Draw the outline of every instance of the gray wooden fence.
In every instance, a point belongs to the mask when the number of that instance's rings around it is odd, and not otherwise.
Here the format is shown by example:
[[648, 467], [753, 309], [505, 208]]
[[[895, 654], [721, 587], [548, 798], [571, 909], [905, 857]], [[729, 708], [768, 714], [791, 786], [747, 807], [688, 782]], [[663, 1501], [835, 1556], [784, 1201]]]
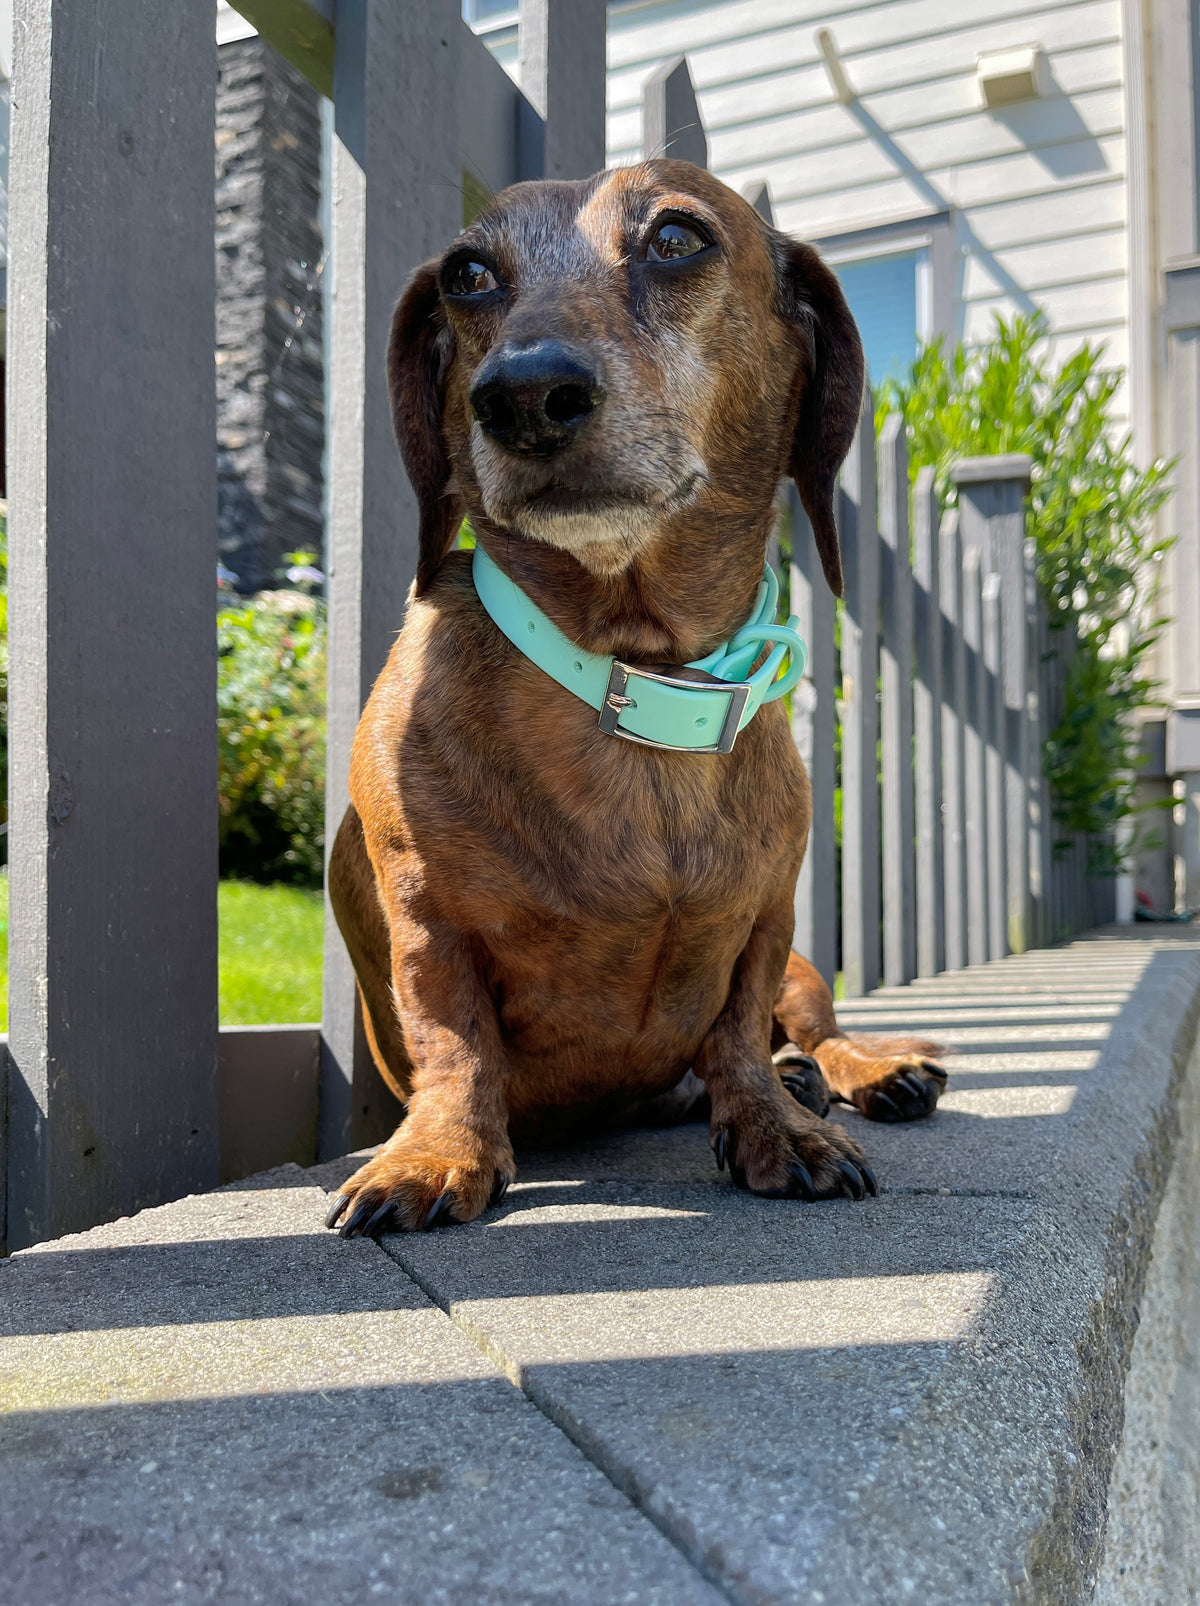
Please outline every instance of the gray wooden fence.
[[910, 489], [904, 432], [898, 414], [888, 418], [876, 442], [871, 395], [866, 394], [856, 441], [841, 475], [839, 515], [846, 575], [845, 603], [836, 609], [816, 565], [807, 522], [794, 492], [789, 496], [790, 603], [811, 646], [808, 676], [793, 698], [793, 730], [814, 784], [814, 823], [796, 897], [796, 942], [832, 985], [839, 971], [847, 997], [1048, 944], [1115, 917], [1114, 882], [1087, 874], [1088, 843], [1055, 830], [1041, 760], [1042, 743], [1060, 715], [1068, 645], [1048, 631], [1024, 519], [1031, 461], [1022, 455], [961, 460], [953, 471], [958, 506], [940, 518], [932, 469], [922, 469]]
[[[10, 180], [9, 360], [11, 872], [10, 1029], [0, 1183], [10, 1249], [80, 1228], [279, 1161], [336, 1154], [383, 1135], [397, 1114], [369, 1059], [356, 1013], [352, 972], [332, 919], [327, 919], [323, 1020], [319, 1027], [218, 1031], [216, 1004], [215, 556], [213, 174], [215, 51], [211, 0], [16, 0]], [[799, 944], [855, 991], [1019, 946], [1085, 919], [1084, 896], [1051, 865], [1038, 765], [1037, 624], [1020, 524], [1020, 469], [963, 471], [961, 523], [940, 526], [928, 478], [918, 483], [910, 527], [902, 435], [885, 433], [880, 472], [867, 411], [840, 493], [849, 585], [840, 620], [841, 706], [835, 697], [837, 615], [794, 517], [790, 590], [811, 648], [811, 679], [795, 693], [796, 731], [812, 771], [816, 820], [797, 905]], [[442, 247], [483, 195], [521, 177], [583, 175], [604, 165], [605, 0], [521, 0], [519, 90], [461, 19], [459, 0], [336, 0], [295, 0], [240, 0], [244, 15], [334, 103], [330, 326], [328, 820], [345, 809], [350, 743], [362, 704], [400, 623], [416, 552], [416, 508], [393, 444], [382, 357], [393, 300], [410, 269]], [[685, 62], [673, 61], [646, 86], [648, 144], [704, 162], [705, 138]], [[844, 819], [840, 878], [832, 824], [839, 785]]]

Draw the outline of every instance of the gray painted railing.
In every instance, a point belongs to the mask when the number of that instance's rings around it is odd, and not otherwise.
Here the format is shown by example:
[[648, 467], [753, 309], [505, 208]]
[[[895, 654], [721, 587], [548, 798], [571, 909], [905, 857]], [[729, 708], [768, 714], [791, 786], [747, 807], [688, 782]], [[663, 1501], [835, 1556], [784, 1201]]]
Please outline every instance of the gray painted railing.
[[[9, 413], [11, 592], [11, 1001], [7, 1141], [0, 1144], [0, 1181], [10, 1248], [79, 1228], [214, 1183], [236, 1161], [220, 1128], [232, 1064], [256, 1079], [245, 1130], [278, 1101], [277, 1158], [295, 1151], [315, 1106], [310, 1033], [221, 1034], [217, 1022], [215, 655], [211, 593], [215, 554], [213, 183], [215, 48], [211, 0], [124, 0], [120, 6], [79, 5], [78, 0], [17, 0], [10, 180]], [[350, 743], [359, 712], [402, 618], [417, 545], [415, 505], [393, 444], [383, 360], [391, 305], [410, 270], [443, 247], [481, 195], [524, 176], [583, 175], [604, 165], [605, 0], [522, 0], [523, 94], [462, 21], [459, 0], [337, 0], [299, 0], [243, 0], [246, 17], [334, 103], [330, 392], [328, 817], [336, 822], [345, 806]], [[361, 1041], [350, 965], [330, 919], [320, 1049], [319, 1152], [332, 1155], [378, 1135], [395, 1113]], [[299, 1104], [284, 1095], [283, 1054], [309, 1083]]]
[[[1060, 715], [1068, 645], [1047, 629], [1023, 513], [1031, 462], [1023, 456], [973, 458], [955, 465], [958, 506], [941, 518], [931, 469], [921, 469], [910, 492], [905, 436], [898, 415], [889, 416], [876, 444], [872, 397], [867, 393], [854, 446], [842, 471], [839, 508], [847, 592], [840, 613], [840, 682], [834, 664], [835, 609], [815, 562], [806, 519], [791, 493], [791, 604], [810, 645], [810, 671], [793, 699], [793, 731], [814, 783], [813, 827], [796, 897], [796, 942], [832, 985], [840, 969], [846, 996], [1044, 945], [1115, 917], [1113, 881], [1087, 875], [1087, 842], [1054, 831], [1041, 761], [1042, 742]], [[834, 794], [841, 790], [841, 842], [836, 841]]]
[[[11, 141], [9, 326], [11, 917], [7, 1130], [0, 1137], [0, 1190], [11, 1248], [79, 1229], [276, 1162], [336, 1154], [384, 1135], [397, 1113], [365, 1050], [348, 958], [327, 916], [323, 1021], [316, 1027], [218, 1030], [216, 1005], [215, 510], [212, 166], [215, 62], [211, 0], [123, 0], [120, 6], [17, 0]], [[1040, 778], [1033, 666], [1044, 627], [1029, 610], [1017, 474], [963, 480], [962, 540], [979, 556], [960, 599], [957, 526], [938, 522], [929, 476], [918, 481], [910, 539], [903, 435], [884, 433], [878, 494], [869, 405], [840, 492], [847, 551], [847, 601], [841, 615], [841, 706], [835, 700], [836, 609], [794, 515], [790, 591], [811, 649], [810, 679], [794, 695], [796, 732], [813, 776], [815, 824], [797, 899], [798, 943], [829, 977], [840, 964], [852, 990], [923, 974], [1044, 931], [1084, 920], [1083, 895], [1050, 859]], [[521, 177], [583, 175], [604, 165], [605, 0], [521, 0], [519, 90], [462, 21], [458, 0], [337, 0], [300, 0], [241, 0], [240, 10], [335, 103], [331, 239], [328, 763], [327, 818], [334, 827], [345, 809], [350, 745], [362, 704], [398, 630], [416, 557], [416, 508], [393, 444], [382, 360], [393, 299], [412, 268], [440, 249], [487, 193]], [[673, 61], [647, 83], [644, 107], [647, 147], [705, 161], [706, 142], [686, 62]], [[839, 917], [834, 805], [841, 784], [844, 826]], [[757, 186], [752, 202], [769, 218], [769, 195]]]

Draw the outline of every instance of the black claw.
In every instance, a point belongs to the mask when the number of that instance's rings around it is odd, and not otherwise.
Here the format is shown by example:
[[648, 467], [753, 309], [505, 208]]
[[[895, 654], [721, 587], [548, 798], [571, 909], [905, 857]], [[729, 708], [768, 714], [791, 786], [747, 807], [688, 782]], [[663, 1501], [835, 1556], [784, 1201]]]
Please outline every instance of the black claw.
[[422, 1230], [430, 1230], [448, 1218], [450, 1209], [454, 1201], [454, 1195], [450, 1189], [445, 1189], [431, 1208], [422, 1225]]
[[325, 1219], [325, 1227], [330, 1228], [335, 1226], [338, 1220], [350, 1202], [350, 1196], [340, 1192], [334, 1199]]
[[806, 1056], [807, 1068], [800, 1071], [784, 1071], [780, 1077], [781, 1083], [790, 1095], [803, 1107], [822, 1118], [827, 1115], [830, 1101], [829, 1090], [818, 1065]]
[[789, 1163], [789, 1171], [795, 1186], [795, 1191], [799, 1197], [808, 1202], [814, 1202], [816, 1195], [811, 1175], [801, 1161], [794, 1160]]
[[340, 1229], [340, 1237], [349, 1238], [360, 1232], [366, 1222], [373, 1214], [373, 1201], [368, 1199], [360, 1203], [342, 1225]]
[[512, 1178], [505, 1174], [498, 1174], [489, 1201], [489, 1208], [497, 1205], [502, 1202], [511, 1184]]
[[746, 1189], [748, 1185], [744, 1168], [737, 1164], [735, 1160], [731, 1158], [729, 1164], [730, 1174], [733, 1181], [738, 1188]]
[[836, 1168], [843, 1180], [843, 1184], [853, 1199], [860, 1201], [864, 1198], [865, 1194], [864, 1182], [857, 1169], [847, 1161], [839, 1161]]
[[394, 1209], [393, 1201], [389, 1199], [380, 1206], [365, 1224], [362, 1229], [363, 1236], [375, 1237], [383, 1230], [383, 1225]]
[[902, 1072], [896, 1081], [907, 1090], [918, 1102], [923, 1104], [925, 1099], [925, 1089], [915, 1075], [911, 1072]]
[[727, 1153], [727, 1141], [726, 1134], [723, 1129], [717, 1134], [713, 1144], [714, 1157], [719, 1171], [724, 1171], [726, 1167]]
[[944, 1085], [948, 1079], [947, 1074], [943, 1068], [934, 1061], [925, 1060], [921, 1062], [921, 1069]]
[[893, 1100], [885, 1093], [878, 1091], [874, 1093], [871, 1108], [871, 1113], [874, 1118], [886, 1121], [898, 1122], [904, 1118], [899, 1108]]
[[860, 1162], [859, 1169], [868, 1193], [873, 1197], [879, 1197], [879, 1188], [877, 1180], [869, 1167], [864, 1163]]

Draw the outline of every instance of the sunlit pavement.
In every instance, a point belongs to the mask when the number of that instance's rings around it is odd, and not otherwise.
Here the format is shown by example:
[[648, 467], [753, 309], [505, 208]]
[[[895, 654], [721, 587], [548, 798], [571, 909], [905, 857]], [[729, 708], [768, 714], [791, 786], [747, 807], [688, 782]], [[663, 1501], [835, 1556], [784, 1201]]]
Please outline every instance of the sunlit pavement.
[[924, 1124], [883, 1127], [834, 1107], [868, 1153], [882, 1197], [815, 1205], [750, 1198], [715, 1170], [702, 1126], [620, 1134], [568, 1152], [527, 1154], [505, 1203], [469, 1228], [346, 1242], [321, 1228], [328, 1194], [357, 1162], [275, 1172], [14, 1256], [0, 1271], [0, 1595], [9, 1602], [475, 1602], [949, 1602], [1083, 1598], [1101, 1561], [1110, 1474], [1121, 1440], [1126, 1374], [1200, 1001], [1200, 940], [1186, 936], [1105, 937], [937, 978], [842, 1006], [848, 1030], [922, 1031], [958, 1048], [939, 1112]]

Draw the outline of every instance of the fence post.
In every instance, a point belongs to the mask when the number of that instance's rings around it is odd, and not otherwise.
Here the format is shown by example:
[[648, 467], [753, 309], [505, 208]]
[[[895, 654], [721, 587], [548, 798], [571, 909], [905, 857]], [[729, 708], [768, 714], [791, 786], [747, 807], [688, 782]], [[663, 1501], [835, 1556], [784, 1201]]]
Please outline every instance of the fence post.
[[1001, 670], [1002, 624], [1000, 606], [1000, 577], [991, 571], [984, 578], [982, 594], [983, 659], [987, 729], [985, 751], [985, 772], [988, 910], [988, 958], [1002, 958], [1008, 953], [1006, 910], [1007, 885], [1005, 808], [1004, 803], [1004, 768], [1002, 746], [1004, 723], [1004, 691]]
[[522, 91], [544, 121], [540, 129], [527, 118], [523, 127], [541, 147], [522, 153], [521, 168], [525, 178], [575, 179], [588, 176], [606, 166], [606, 0], [521, 0], [519, 12], [519, 74]]
[[918, 472], [913, 497], [914, 633], [916, 645], [916, 677], [914, 683], [914, 729], [917, 940], [917, 966], [920, 977], [935, 975], [945, 967], [943, 912], [942, 755], [941, 745], [942, 639], [938, 601], [938, 566], [939, 516], [934, 469], [927, 465]]
[[965, 669], [965, 702], [958, 705], [964, 710], [963, 739], [964, 816], [967, 878], [967, 963], [983, 964], [988, 956], [987, 869], [985, 763], [986, 729], [986, 703], [982, 659], [982, 621], [981, 554], [977, 547], [968, 546], [963, 550], [961, 565], [961, 631]]
[[[335, 114], [330, 360], [330, 476], [328, 553], [330, 628], [328, 669], [327, 852], [347, 806], [350, 747], [362, 707], [401, 625], [416, 558], [417, 511], [394, 441], [385, 375], [385, 351], [392, 307], [411, 269], [445, 247], [462, 226], [455, 59], [462, 24], [458, 0], [427, 0], [419, 6], [397, 6], [393, 0], [339, 0], [334, 64]], [[327, 906], [321, 1060], [321, 1157], [331, 1157], [387, 1134], [397, 1109], [371, 1062], [359, 1019], [353, 970]]]
[[965, 700], [965, 658], [961, 625], [961, 553], [957, 509], [952, 509], [942, 521], [939, 533], [939, 567], [938, 590], [942, 630], [942, 779], [944, 925], [945, 963], [948, 970], [960, 969], [967, 963], [966, 880], [963, 731]]
[[11, 142], [8, 387], [11, 572], [11, 984], [8, 1240], [10, 1250], [214, 1185], [217, 1180], [217, 796], [214, 597], [216, 541], [213, 206], [214, 29], [211, 6], [126, 0], [119, 6], [28, 0], [17, 5]]
[[663, 64], [648, 78], [643, 91], [643, 150], [646, 159], [665, 157], [689, 161], [706, 169], [708, 165], [708, 145], [688, 64], [685, 56], [676, 56]]
[[793, 736], [809, 775], [812, 793], [812, 820], [809, 838], [796, 889], [794, 947], [809, 959], [832, 989], [837, 963], [837, 854], [834, 814], [836, 730], [835, 600], [824, 578], [810, 527], [794, 484], [789, 486], [792, 557], [790, 580], [791, 611], [799, 617], [801, 633], [809, 650], [806, 675], [792, 696]]
[[877, 765], [878, 732], [879, 544], [876, 522], [876, 487], [874, 403], [870, 388], [866, 386], [855, 440], [841, 472], [838, 501], [845, 576], [845, 604], [842, 619], [841, 665], [842, 673], [842, 962], [846, 997], [857, 997], [876, 988], [879, 980], [880, 898], [879, 791]]
[[913, 732], [913, 592], [910, 560], [908, 462], [903, 415], [895, 411], [885, 421], [878, 448], [882, 623], [881, 674], [882, 776], [883, 969], [886, 985], [904, 985], [916, 975], [916, 912], [914, 851]]
[[1005, 785], [1008, 947], [1015, 953], [1025, 952], [1031, 943], [1032, 908], [1030, 876], [1030, 791], [1040, 770], [1040, 754], [1034, 760], [1030, 748], [1029, 608], [1024, 505], [1030, 482], [1031, 459], [1025, 454], [961, 459], [951, 471], [957, 487], [964, 542], [979, 546], [986, 565], [1000, 576], [1005, 723], [1002, 741], [1005, 763]]

